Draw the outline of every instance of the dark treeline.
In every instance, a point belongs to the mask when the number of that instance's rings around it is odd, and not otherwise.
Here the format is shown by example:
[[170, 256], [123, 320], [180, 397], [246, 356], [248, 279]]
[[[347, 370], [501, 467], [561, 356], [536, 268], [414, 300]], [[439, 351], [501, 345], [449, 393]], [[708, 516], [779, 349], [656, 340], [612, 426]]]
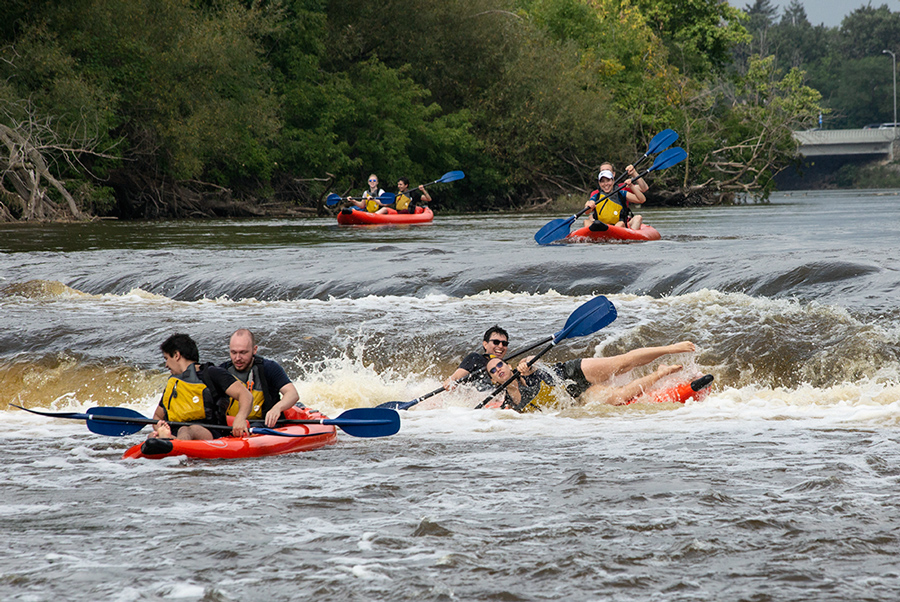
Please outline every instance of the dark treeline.
[[[840, 41], [845, 33], [809, 28], [809, 38], [778, 32], [783, 23], [747, 15], [718, 0], [387, 0], [2, 0], [0, 35], [0, 137], [9, 153], [0, 156], [0, 219], [40, 220], [106, 214], [125, 218], [261, 214], [274, 203], [316, 211], [327, 192], [359, 191], [369, 172], [391, 185], [402, 175], [416, 183], [434, 180], [448, 170], [463, 169], [468, 176], [439, 198], [443, 209], [464, 210], [535, 207], [563, 193], [588, 193], [604, 160], [624, 165], [642, 154], [652, 136], [664, 128], [676, 129], [689, 156], [685, 163], [654, 176], [654, 187], [682, 199], [712, 200], [738, 192], [767, 195], [774, 175], [792, 162], [795, 150], [790, 130], [813, 127], [821, 110], [819, 90], [826, 94], [833, 117], [851, 119], [852, 100], [839, 101], [844, 87], [829, 70], [854, 60], [881, 67], [881, 52], [848, 54], [839, 44], [820, 49], [816, 36]], [[861, 16], [883, 10], [866, 8], [845, 20], [871, 30]]]

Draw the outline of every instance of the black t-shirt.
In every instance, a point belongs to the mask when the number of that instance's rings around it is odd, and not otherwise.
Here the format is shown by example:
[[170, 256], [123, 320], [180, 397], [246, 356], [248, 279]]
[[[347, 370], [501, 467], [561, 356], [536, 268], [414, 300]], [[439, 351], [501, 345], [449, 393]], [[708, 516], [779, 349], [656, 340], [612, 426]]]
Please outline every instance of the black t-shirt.
[[486, 367], [489, 358], [484, 354], [475, 352], [465, 356], [458, 367], [469, 372], [471, 375], [477, 371], [481, 370], [475, 377], [467, 377], [464, 382], [474, 387], [479, 390], [488, 390], [494, 387], [486, 370], [482, 369]]
[[226, 370], [213, 365], [208, 365], [198, 374], [212, 385], [212, 394], [214, 399], [218, 401], [222, 397], [228, 398], [226, 391], [237, 379]]

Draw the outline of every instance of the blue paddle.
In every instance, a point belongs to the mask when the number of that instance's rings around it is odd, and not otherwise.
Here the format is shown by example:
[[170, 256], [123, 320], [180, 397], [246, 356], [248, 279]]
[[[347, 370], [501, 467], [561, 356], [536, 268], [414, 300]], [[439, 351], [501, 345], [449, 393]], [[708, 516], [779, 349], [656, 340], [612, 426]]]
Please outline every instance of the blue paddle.
[[[332, 206], [336, 205], [342, 201], [348, 200], [353, 201], [363, 200], [366, 197], [342, 197], [334, 193], [330, 193], [326, 198], [326, 205]], [[392, 193], [384, 193], [376, 198], [382, 205], [389, 205], [395, 203], [396, 195]]]
[[446, 173], [439, 179], [424, 185], [425, 186], [438, 183], [446, 183], [455, 181], [463, 179], [465, 175], [463, 171], [452, 171]]
[[[136, 433], [148, 424], [155, 425], [159, 420], [146, 417], [132, 409], [117, 407], [99, 407], [89, 408], [86, 413], [62, 412], [49, 412], [30, 409], [14, 404], [10, 405], [35, 414], [57, 418], [85, 420], [89, 430], [94, 433], [110, 436], [122, 436]], [[375, 408], [356, 408], [344, 412], [335, 419], [303, 419], [279, 421], [278, 425], [299, 424], [320, 424], [337, 426], [350, 435], [358, 437], [376, 437], [389, 436], [398, 432], [400, 427], [399, 415], [395, 411]], [[265, 434], [290, 437], [302, 436], [282, 432], [263, 427], [250, 427], [251, 434]], [[208, 429], [231, 430], [230, 425], [198, 424]], [[170, 426], [184, 426], [198, 423], [169, 422]]]
[[[568, 229], [578, 218], [590, 209], [586, 208], [569, 218], [560, 218], [549, 222], [538, 231], [534, 237], [538, 244], [544, 245], [558, 240], [568, 234]], [[651, 141], [646, 152], [632, 165], [636, 168], [646, 160], [650, 155], [661, 151], [667, 148], [678, 139], [678, 134], [673, 130], [667, 129], [658, 133]], [[627, 176], [627, 172], [623, 172], [614, 182], [614, 186], [618, 186]], [[641, 175], [633, 180], [640, 179]]]
[[[555, 334], [550, 344], [530, 360], [526, 365], [530, 367], [540, 358], [548, 352], [556, 345], [568, 338], [583, 336], [591, 334], [613, 322], [617, 316], [616, 308], [609, 300], [602, 296], [598, 296], [591, 300], [593, 310], [585, 313], [579, 317], [574, 314], [568, 319], [564, 328]], [[509, 379], [497, 386], [492, 393], [476, 406], [476, 409], [482, 408], [501, 392], [520, 375], [518, 369], [514, 369]]]
[[[586, 207], [581, 211], [568, 218], [561, 218], [550, 222], [540, 229], [534, 236], [536, 242], [540, 245], [546, 245], [566, 237], [569, 233], [569, 228], [576, 219], [591, 210]], [[685, 150], [679, 147], [673, 147], [659, 154], [651, 167], [638, 175], [634, 180], [642, 178], [654, 171], [670, 167], [683, 161], [688, 156]], [[608, 198], [624, 188], [624, 185], [619, 185], [609, 193], [598, 199], [597, 204], [601, 201]]]
[[[593, 314], [599, 310], [606, 309], [609, 302], [601, 295], [586, 302], [574, 310], [567, 319], [566, 326], [578, 321]], [[435, 395], [445, 391], [443, 386], [413, 400], [405, 402], [397, 401], [391, 401], [380, 404], [375, 408], [385, 408], [397, 410], [406, 410]], [[519, 350], [507, 355], [504, 359], [511, 359], [524, 354], [538, 347], [554, 340], [556, 335], [553, 335]], [[456, 382], [461, 383], [471, 380], [485, 371], [483, 366]]]

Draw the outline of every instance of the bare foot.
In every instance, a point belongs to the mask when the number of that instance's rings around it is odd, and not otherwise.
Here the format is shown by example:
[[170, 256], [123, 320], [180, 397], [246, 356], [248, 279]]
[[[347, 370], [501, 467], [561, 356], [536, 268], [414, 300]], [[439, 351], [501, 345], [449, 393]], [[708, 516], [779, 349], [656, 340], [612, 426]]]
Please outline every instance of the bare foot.
[[670, 353], [681, 353], [692, 352], [696, 351], [696, 347], [694, 343], [690, 341], [684, 341], [677, 343], [670, 346]]
[[151, 438], [168, 439], [173, 439], [171, 429], [167, 422], [160, 420], [157, 424], [154, 431], [150, 435]]
[[658, 367], [656, 371], [657, 375], [660, 379], [671, 374], [681, 371], [684, 367], [681, 365], [667, 365], [663, 364]]

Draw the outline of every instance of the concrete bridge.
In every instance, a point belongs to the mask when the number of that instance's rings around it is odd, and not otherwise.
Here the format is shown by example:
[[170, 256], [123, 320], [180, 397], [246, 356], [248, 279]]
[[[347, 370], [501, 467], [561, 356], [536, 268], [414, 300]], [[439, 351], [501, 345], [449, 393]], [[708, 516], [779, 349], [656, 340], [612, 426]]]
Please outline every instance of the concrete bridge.
[[895, 134], [900, 135], [900, 128], [870, 129], [820, 130], [796, 131], [792, 134], [800, 144], [799, 153], [807, 157], [862, 155], [884, 155], [891, 160], [893, 159], [893, 149], [896, 138]]

